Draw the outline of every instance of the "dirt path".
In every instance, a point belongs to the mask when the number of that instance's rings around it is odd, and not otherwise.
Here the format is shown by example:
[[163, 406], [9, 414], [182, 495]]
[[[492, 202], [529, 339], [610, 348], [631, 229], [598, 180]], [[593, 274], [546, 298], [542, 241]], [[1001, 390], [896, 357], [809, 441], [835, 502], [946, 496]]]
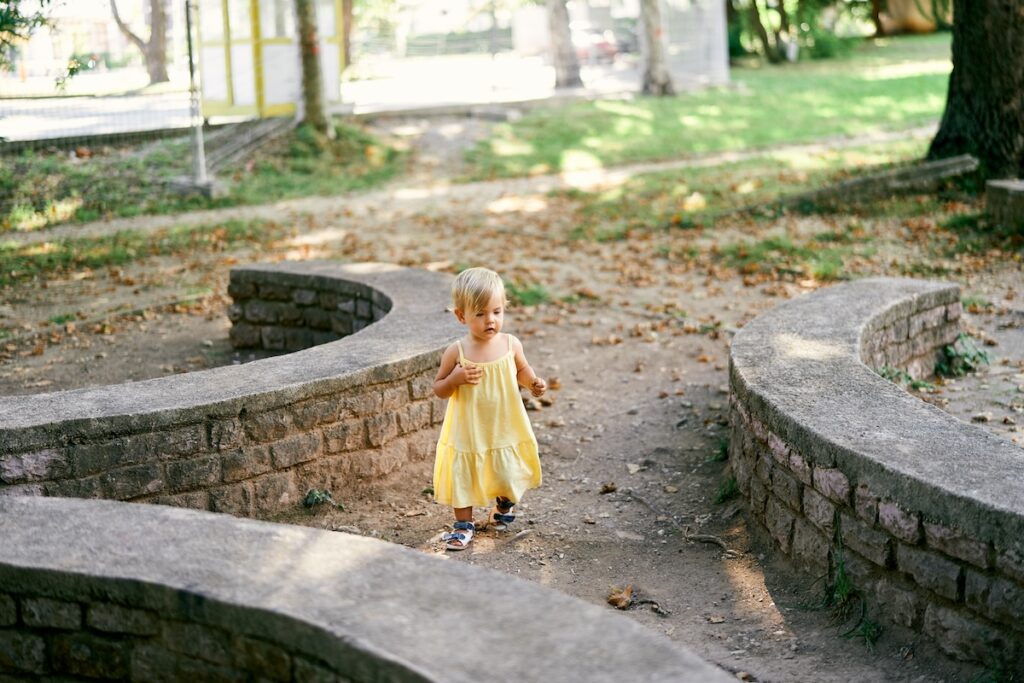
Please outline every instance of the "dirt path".
[[[544, 178], [459, 186], [399, 187], [353, 199], [309, 200], [297, 206], [250, 209], [253, 213], [300, 211], [296, 233], [260, 251], [196, 255], [187, 263], [150, 259], [110, 272], [87, 273], [38, 289], [23, 287], [9, 292], [0, 313], [37, 331], [38, 307], [75, 310], [106, 296], [109, 303], [141, 310], [102, 322], [51, 325], [52, 344], [35, 336], [8, 342], [0, 369], [0, 392], [22, 393], [137, 379], [250, 359], [226, 346], [226, 275], [232, 263], [271, 258], [332, 257], [353, 260], [382, 260], [436, 268], [482, 263], [520, 284], [541, 284], [554, 301], [512, 311], [505, 329], [521, 337], [536, 370], [561, 382], [552, 405], [531, 413], [542, 449], [545, 483], [521, 504], [521, 519], [510, 533], [483, 532], [465, 553], [446, 555], [435, 540], [450, 521], [450, 513], [421, 493], [430, 483], [429, 463], [411, 467], [373, 489], [342, 495], [347, 510], [298, 511], [281, 521], [366, 534], [541, 583], [602, 605], [612, 587], [631, 586], [668, 613], [661, 615], [642, 605], [626, 614], [750, 681], [968, 681], [978, 670], [947, 661], [911, 633], [889, 628], [872, 649], [841, 633], [825, 611], [808, 609], [820, 592], [747, 523], [741, 502], [714, 503], [725, 465], [715, 458], [727, 433], [727, 362], [730, 333], [758, 313], [817, 285], [809, 282], [746, 282], [738, 273], [721, 270], [711, 257], [679, 258], [693, 248], [707, 254], [710, 242], [747, 231], [820, 230], [823, 218], [786, 219], [754, 226], [725, 222], [710, 236], [674, 231], [628, 241], [600, 243], [569, 240], [574, 218], [572, 202], [545, 193], [564, 179]], [[967, 285], [1012, 312], [1013, 297], [1024, 290], [1017, 264], [1007, 263], [962, 276]], [[190, 288], [200, 293], [196, 304], [155, 307]], [[728, 548], [686, 540], [687, 533], [719, 537]], [[898, 219], [869, 226], [879, 234], [902, 232]], [[997, 329], [1004, 314], [993, 313], [976, 320]], [[108, 304], [89, 309], [101, 317]]]

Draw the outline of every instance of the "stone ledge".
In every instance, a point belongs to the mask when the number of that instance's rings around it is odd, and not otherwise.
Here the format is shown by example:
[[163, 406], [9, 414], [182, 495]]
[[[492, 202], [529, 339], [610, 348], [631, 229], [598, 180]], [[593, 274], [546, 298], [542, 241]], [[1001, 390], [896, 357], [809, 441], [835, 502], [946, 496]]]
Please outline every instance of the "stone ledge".
[[0, 399], [0, 495], [39, 495], [155, 502], [260, 518], [295, 506], [308, 488], [327, 488], [337, 495], [363, 481], [384, 477], [411, 461], [429, 459], [444, 405], [429, 389], [442, 351], [460, 329], [444, 306], [449, 296], [449, 275], [380, 264], [344, 264], [327, 262], [293, 262], [243, 267], [232, 273], [232, 282], [255, 286], [269, 296], [293, 292], [297, 282], [308, 292], [359, 292], [366, 327], [339, 340], [287, 355], [236, 366], [91, 389]]
[[911, 395], [881, 377], [861, 361], [861, 346], [878, 319], [890, 319], [893, 310], [910, 312], [912, 304], [926, 308], [957, 303], [960, 289], [952, 285], [903, 279], [878, 278], [827, 288], [790, 302], [758, 317], [737, 334], [730, 349], [730, 389], [733, 397], [814, 465], [837, 466], [851, 479], [880, 491], [899, 491], [898, 501], [936, 521], [955, 521], [970, 534], [995, 533], [997, 539], [1024, 554], [1024, 451], [1015, 445], [959, 420]]
[[764, 525], [779, 547], [810, 566], [835, 573], [841, 557], [847, 572], [885, 618], [924, 631], [951, 655], [1024, 666], [1024, 627], [999, 605], [1024, 603], [1024, 495], [1024, 450], [918, 399], [883, 378], [865, 364], [914, 370], [917, 376], [933, 369], [937, 351], [956, 338], [961, 310], [957, 285], [880, 277], [836, 286], [793, 300], [755, 319], [735, 336], [730, 350], [731, 466], [741, 491], [751, 499], [751, 515]]
[[1005, 180], [991, 180], [986, 183], [986, 209], [996, 223], [1003, 226], [1024, 231], [1024, 180], [1016, 179], [1007, 179]]
[[435, 365], [438, 351], [458, 335], [459, 328], [445, 308], [449, 295], [449, 276], [380, 263], [346, 264], [322, 261], [306, 261], [255, 265], [237, 269], [257, 278], [273, 272], [318, 282], [325, 287], [345, 287], [348, 280], [372, 288], [394, 303], [389, 313], [376, 323], [342, 340], [278, 357], [248, 363], [130, 383], [27, 396], [0, 397], [0, 454], [45, 447], [58, 440], [68, 443], [112, 434], [167, 429], [213, 417], [236, 416], [241, 409], [269, 409], [343, 389], [381, 381], [381, 367], [395, 368], [408, 374]]
[[[43, 655], [42, 638], [61, 640], [50, 652], [63, 652], [68, 641], [102, 653], [102, 633], [135, 634], [116, 636], [120, 665], [110, 669], [120, 676], [182, 661], [182, 651], [191, 657], [194, 677], [275, 662], [287, 672], [287, 657], [295, 658], [290, 680], [302, 680], [309, 661], [334, 676], [353, 681], [581, 681], [617, 683], [628, 680], [726, 682], [732, 677], [623, 616], [526, 581], [452, 561], [444, 561], [386, 542], [344, 534], [244, 520], [188, 510], [102, 501], [9, 497], [0, 500], [0, 590], [22, 601], [39, 599], [90, 615], [85, 625], [95, 628], [99, 614], [104, 633], [35, 631], [25, 624], [14, 632], [39, 641], [40, 647], [26, 651], [23, 671], [74, 671], [74, 663]], [[447, 657], [444, 653], [469, 642], [473, 651], [501, 653], [495, 657]], [[447, 602], [453, 586], [459, 586], [460, 600]], [[150, 614], [158, 614], [164, 625], [157, 629]], [[230, 638], [246, 647], [224, 647]]]

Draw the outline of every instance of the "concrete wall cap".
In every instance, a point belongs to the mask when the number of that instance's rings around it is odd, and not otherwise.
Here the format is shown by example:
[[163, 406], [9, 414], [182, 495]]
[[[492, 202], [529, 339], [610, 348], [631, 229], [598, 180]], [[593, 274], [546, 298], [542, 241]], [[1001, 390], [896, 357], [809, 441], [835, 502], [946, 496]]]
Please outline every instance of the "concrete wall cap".
[[5, 590], [87, 601], [91, 594], [109, 602], [156, 610], [165, 618], [200, 622], [270, 641], [290, 651], [326, 661], [341, 674], [371, 671], [374, 680], [459, 682], [492, 681], [580, 681], [618, 683], [628, 680], [718, 682], [733, 680], [731, 676], [608, 607], [596, 606], [529, 582], [454, 561], [445, 561], [390, 543], [346, 534], [246, 520], [191, 510], [107, 501], [11, 497], [0, 499], [0, 580]]
[[394, 305], [381, 320], [346, 338], [301, 351], [240, 365], [167, 376], [143, 381], [28, 396], [0, 397], [0, 440], [19, 450], [50, 442], [56, 433], [62, 437], [154, 429], [192, 423], [211, 417], [236, 415], [241, 408], [271, 408], [373, 380], [372, 368], [383, 364], [408, 363], [412, 372], [436, 363], [436, 350], [458, 336], [460, 329], [452, 315], [444, 310], [450, 296], [450, 275], [378, 263], [344, 264], [328, 260], [251, 265], [236, 269], [255, 277], [271, 274], [276, 278], [292, 278], [329, 288], [332, 283], [351, 283], [386, 296]]
[[1024, 530], [1024, 451], [1015, 445], [924, 402], [879, 376], [861, 361], [861, 341], [878, 325], [874, 321], [897, 306], [912, 312], [959, 301], [959, 288], [952, 284], [893, 278], [872, 278], [827, 288], [788, 302], [756, 318], [736, 335], [731, 346], [730, 384], [738, 399], [760, 420], [813, 463], [839, 467], [856, 484], [867, 484], [877, 495], [890, 496], [933, 521], [953, 523], [971, 533], [981, 533], [1006, 547], [1021, 547]]

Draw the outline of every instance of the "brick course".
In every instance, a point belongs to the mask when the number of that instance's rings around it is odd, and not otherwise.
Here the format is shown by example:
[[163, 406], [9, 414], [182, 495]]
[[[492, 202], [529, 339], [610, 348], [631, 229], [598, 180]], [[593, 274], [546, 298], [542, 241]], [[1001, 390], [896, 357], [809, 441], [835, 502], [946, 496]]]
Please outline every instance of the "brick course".
[[[900, 475], [864, 467], [848, 454], [838, 457], [821, 424], [802, 431], [798, 441], [789, 442], [781, 436], [779, 412], [786, 412], [774, 399], [750, 401], [760, 393], [734, 365], [731, 372], [730, 416], [731, 420], [730, 462], [742, 492], [748, 498], [752, 518], [762, 523], [779, 548], [807, 567], [834, 569], [840, 557], [856, 588], [866, 595], [871, 612], [895, 623], [922, 631], [952, 657], [984, 662], [1017, 661], [1024, 652], [1024, 632], [1019, 615], [1024, 612], [1024, 551], [1016, 537], [995, 539], [982, 533], [964, 531], [955, 517], [943, 518], [906, 500]], [[956, 339], [962, 304], [945, 293], [905, 299], [867, 323], [859, 340], [860, 359], [872, 366], [906, 368], [914, 378], [931, 375], [938, 348]]]

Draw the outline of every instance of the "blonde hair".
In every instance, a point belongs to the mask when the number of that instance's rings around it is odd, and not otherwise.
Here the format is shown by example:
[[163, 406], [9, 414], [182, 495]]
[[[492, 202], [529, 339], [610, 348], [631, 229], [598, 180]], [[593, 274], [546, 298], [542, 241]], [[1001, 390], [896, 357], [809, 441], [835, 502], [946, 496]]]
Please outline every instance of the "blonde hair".
[[503, 304], [506, 304], [504, 284], [500, 276], [494, 271], [480, 267], [472, 267], [459, 273], [452, 285], [452, 302], [454, 307], [465, 312], [481, 310], [487, 307], [491, 298], [497, 293], [501, 295]]

